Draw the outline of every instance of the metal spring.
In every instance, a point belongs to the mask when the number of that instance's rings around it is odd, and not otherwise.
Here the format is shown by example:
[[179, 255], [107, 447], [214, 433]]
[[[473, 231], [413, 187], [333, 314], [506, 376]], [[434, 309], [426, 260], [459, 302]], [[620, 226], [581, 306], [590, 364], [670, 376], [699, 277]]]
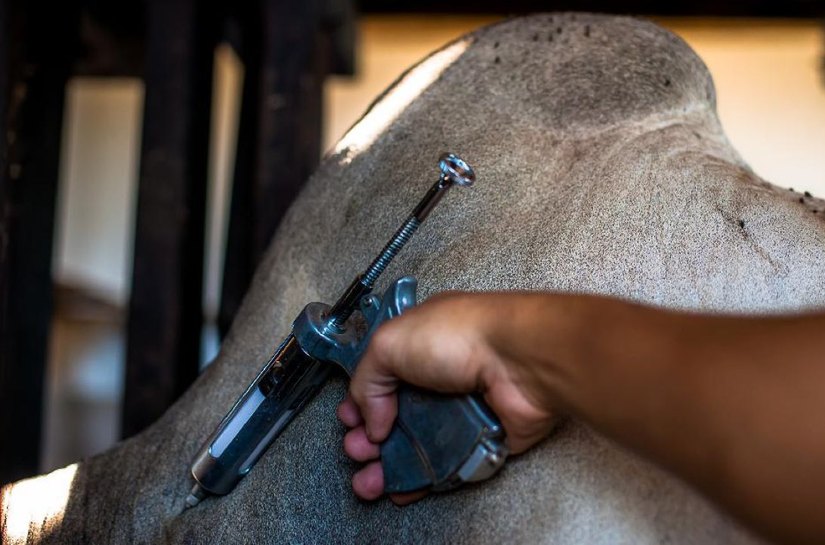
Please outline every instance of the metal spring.
[[383, 272], [392, 260], [413, 235], [420, 225], [420, 221], [414, 216], [409, 218], [386, 245], [379, 256], [375, 259], [364, 274], [364, 283], [368, 286], [372, 287], [377, 279]]

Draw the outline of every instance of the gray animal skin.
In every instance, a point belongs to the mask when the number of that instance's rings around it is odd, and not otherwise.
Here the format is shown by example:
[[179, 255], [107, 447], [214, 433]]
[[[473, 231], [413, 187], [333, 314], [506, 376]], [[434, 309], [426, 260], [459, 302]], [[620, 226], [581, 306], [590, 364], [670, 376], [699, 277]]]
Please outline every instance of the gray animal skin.
[[[232, 494], [183, 510], [193, 455], [289, 329], [292, 321], [308, 301], [333, 301], [373, 256], [436, 177], [439, 153], [453, 150], [475, 167], [479, 180], [473, 188], [453, 190], [387, 272], [377, 289], [404, 273], [418, 276], [423, 297], [444, 290], [556, 290], [607, 294], [672, 308], [751, 313], [798, 311], [825, 305], [825, 231], [822, 201], [773, 186], [757, 177], [730, 146], [717, 119], [713, 84], [704, 64], [681, 39], [650, 23], [626, 18], [576, 14], [545, 14], [511, 20], [479, 30], [444, 48], [409, 71], [383, 95], [318, 168], [285, 218], [218, 358], [164, 417], [146, 431], [103, 454], [78, 462], [62, 520], [19, 499], [72, 475], [69, 470], [13, 484], [3, 490], [4, 543], [138, 543], [497, 542], [569, 544], [752, 543], [757, 540], [681, 482], [573, 421], [529, 453], [512, 459], [498, 477], [482, 485], [432, 497], [403, 509], [386, 502], [359, 503], [348, 482], [355, 467], [341, 451], [342, 428], [333, 414], [346, 389], [342, 379], [333, 380], [285, 432]], [[19, 540], [8, 530], [22, 527]]]

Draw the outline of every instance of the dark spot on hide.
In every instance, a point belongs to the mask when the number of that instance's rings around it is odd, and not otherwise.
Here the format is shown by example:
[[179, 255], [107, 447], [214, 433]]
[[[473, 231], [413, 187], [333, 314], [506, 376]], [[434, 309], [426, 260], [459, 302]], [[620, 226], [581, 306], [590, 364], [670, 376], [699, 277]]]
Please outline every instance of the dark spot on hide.
[[793, 187], [789, 187], [788, 190], [792, 192], [794, 191]]
[[664, 81], [664, 85], [667, 87], [669, 87], [671, 84], [671, 80], [668, 78], [667, 77]]
[[195, 545], [201, 542], [198, 537], [192, 529], [189, 529], [184, 535], [181, 543], [184, 545]]
[[589, 37], [590, 35], [590, 26], [588, 25], [587, 24], [584, 28], [584, 35], [585, 37]]
[[535, 42], [536, 41], [538, 41], [539, 37], [538, 33], [537, 33], [532, 36], [532, 40]]
[[804, 203], [804, 198], [800, 197], [799, 199], [799, 203]]
[[562, 29], [561, 27], [557, 27], [556, 32], [557, 34], [561, 34], [562, 33]]
[[742, 219], [740, 219], [738, 223], [740, 228], [744, 229], [745, 223], [746, 222]]
[[805, 198], [806, 197], [811, 198], [812, 196], [812, 194], [810, 192], [806, 191], [804, 193]]
[[500, 59], [497, 55], [494, 60], [495, 65], [500, 63]]
[[553, 42], [553, 34], [550, 34], [548, 37], [548, 42]]
[[355, 218], [358, 211], [358, 207], [355, 202], [356, 201], [351, 201], [346, 207], [343, 214], [344, 220], [344, 225], [349, 225]]
[[493, 46], [494, 48], [498, 48], [499, 47], [499, 43], [500, 42], [496, 41]]

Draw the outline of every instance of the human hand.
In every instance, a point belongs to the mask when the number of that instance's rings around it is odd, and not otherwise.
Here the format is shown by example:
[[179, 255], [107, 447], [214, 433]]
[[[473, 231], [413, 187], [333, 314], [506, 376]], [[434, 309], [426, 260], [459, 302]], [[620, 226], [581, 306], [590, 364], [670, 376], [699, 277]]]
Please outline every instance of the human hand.
[[[532, 377], [527, 364], [508, 357], [508, 345], [518, 340], [496, 336], [500, 320], [508, 320], [508, 314], [522, 312], [518, 294], [476, 294], [453, 293], [439, 295], [384, 324], [377, 330], [352, 379], [350, 393], [337, 409], [340, 420], [351, 429], [344, 438], [344, 451], [354, 460], [367, 464], [352, 477], [353, 490], [361, 499], [372, 500], [382, 496], [384, 487], [383, 473], [379, 459], [380, 445], [389, 435], [397, 413], [397, 388], [401, 381], [444, 393], [482, 392], [485, 400], [501, 421], [507, 434], [507, 446], [513, 454], [521, 453], [549, 434], [554, 422], [553, 414]], [[404, 504], [422, 498], [425, 492], [390, 496], [395, 503]]]

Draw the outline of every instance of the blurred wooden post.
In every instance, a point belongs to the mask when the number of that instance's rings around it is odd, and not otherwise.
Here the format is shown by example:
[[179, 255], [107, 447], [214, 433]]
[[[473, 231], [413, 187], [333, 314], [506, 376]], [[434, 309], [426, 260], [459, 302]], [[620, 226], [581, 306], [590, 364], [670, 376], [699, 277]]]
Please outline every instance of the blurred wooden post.
[[127, 332], [127, 358], [121, 434], [125, 437], [135, 434], [157, 419], [193, 381], [198, 374], [202, 323], [202, 298], [205, 212], [214, 48], [216, 39], [216, 16], [210, 3], [193, 0], [151, 0], [146, 3], [145, 80], [145, 100], [132, 285]]
[[39, 1], [4, 1], [0, 5], [0, 113], [2, 122], [0, 167], [0, 429], [4, 437], [0, 440], [0, 483], [32, 475], [38, 472], [44, 382], [52, 305], [51, 261], [65, 89], [77, 48], [79, 9], [72, 1], [54, 4]]
[[323, 82], [329, 72], [351, 74], [353, 70], [353, 47], [354, 8], [349, 0], [310, 0], [296, 3], [285, 0], [261, 0], [251, 9], [241, 15], [241, 57], [245, 66], [245, 78], [240, 117], [228, 235], [218, 325], [222, 335], [227, 332], [246, 292], [255, 269], [286, 210], [319, 161], [321, 152]]

